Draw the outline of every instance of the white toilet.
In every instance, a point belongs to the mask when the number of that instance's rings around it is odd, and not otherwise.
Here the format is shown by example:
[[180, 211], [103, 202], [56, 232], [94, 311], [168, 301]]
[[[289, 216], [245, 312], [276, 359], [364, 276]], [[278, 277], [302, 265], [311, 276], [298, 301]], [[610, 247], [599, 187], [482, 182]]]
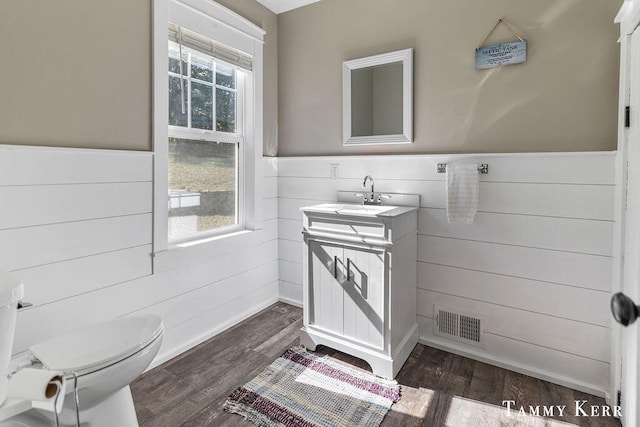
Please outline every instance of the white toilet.
[[[65, 373], [66, 391], [63, 409], [59, 416], [60, 426], [77, 426], [74, 390], [76, 375], [80, 419], [82, 427], [138, 426], [129, 385], [136, 378], [147, 368], [157, 353], [161, 344], [164, 331], [162, 320], [153, 314], [119, 319], [87, 326], [80, 329], [59, 335], [30, 347], [27, 355], [21, 355], [20, 359], [38, 361], [28, 367], [59, 371]], [[54, 413], [33, 408], [0, 422], [1, 427], [12, 427], [25, 426], [34, 427], [54, 425]], [[3, 342], [2, 336], [13, 336], [13, 330], [5, 327], [4, 322], [0, 322], [0, 346]], [[24, 367], [20, 361], [13, 360], [12, 365], [16, 363]], [[0, 375], [6, 376], [1, 365]]]

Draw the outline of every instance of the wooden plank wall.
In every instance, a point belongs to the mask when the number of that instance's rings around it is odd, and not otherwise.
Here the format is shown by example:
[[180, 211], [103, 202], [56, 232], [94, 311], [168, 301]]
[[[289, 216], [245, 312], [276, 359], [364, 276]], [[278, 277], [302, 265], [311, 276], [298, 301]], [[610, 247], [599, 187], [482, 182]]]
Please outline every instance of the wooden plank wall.
[[152, 176], [153, 158], [152, 153], [34, 147], [0, 146], [0, 268], [12, 272], [23, 280], [25, 287], [25, 300], [35, 305], [19, 312], [14, 353], [22, 352], [31, 344], [60, 332], [92, 322], [141, 313], [155, 313], [163, 318], [166, 330], [164, 342], [154, 365], [168, 359], [276, 301], [278, 289], [277, 173], [275, 161], [266, 159], [260, 164], [262, 171], [262, 229], [252, 233], [242, 246], [184, 260], [154, 274], [152, 267]]
[[[421, 195], [418, 247], [418, 292], [417, 307], [421, 342], [603, 396], [608, 385], [611, 340], [608, 302], [611, 288], [615, 182], [614, 177], [615, 153], [593, 153], [507, 154], [434, 156], [372, 156], [279, 158], [279, 243], [280, 299], [301, 305], [302, 255], [300, 207], [335, 200], [337, 190], [362, 190], [362, 178], [368, 173], [374, 177], [377, 191], [417, 193]], [[478, 214], [472, 225], [450, 224], [446, 221], [445, 199], [445, 174], [436, 174], [436, 163], [454, 162], [489, 163], [489, 173], [481, 176]], [[433, 304], [479, 314], [486, 319], [484, 349], [437, 337], [433, 333]], [[339, 164], [339, 179], [329, 179], [331, 164]]]

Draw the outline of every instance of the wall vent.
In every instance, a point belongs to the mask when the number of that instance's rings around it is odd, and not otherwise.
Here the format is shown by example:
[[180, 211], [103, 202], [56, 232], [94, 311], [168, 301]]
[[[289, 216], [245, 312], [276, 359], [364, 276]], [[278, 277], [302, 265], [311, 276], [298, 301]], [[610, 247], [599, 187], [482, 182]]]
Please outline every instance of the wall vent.
[[461, 342], [478, 346], [483, 346], [484, 342], [483, 337], [483, 330], [484, 322], [481, 316], [475, 314], [463, 312], [446, 307], [434, 305], [434, 334], [443, 337]]

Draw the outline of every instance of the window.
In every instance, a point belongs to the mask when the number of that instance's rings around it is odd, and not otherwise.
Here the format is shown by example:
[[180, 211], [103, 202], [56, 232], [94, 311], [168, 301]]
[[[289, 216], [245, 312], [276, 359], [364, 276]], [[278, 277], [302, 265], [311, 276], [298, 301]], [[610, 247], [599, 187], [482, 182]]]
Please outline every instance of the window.
[[[190, 129], [216, 131], [235, 134], [241, 126], [237, 126], [236, 122], [238, 114], [238, 70], [235, 66], [226, 65], [210, 56], [192, 50], [169, 41], [169, 126]], [[182, 65], [178, 60], [182, 50]]]
[[[242, 172], [239, 160], [243, 144], [242, 109], [244, 74], [239, 68], [205, 54], [169, 41], [168, 49], [169, 135], [168, 151], [169, 169], [168, 240], [176, 240], [202, 233], [233, 231], [241, 226], [242, 207], [239, 202], [242, 198], [240, 180]], [[182, 63], [179, 59], [182, 52]]]
[[[154, 112], [153, 139], [154, 163], [154, 259], [170, 260], [159, 264], [161, 269], [175, 260], [199, 254], [219, 246], [221, 250], [254, 234], [249, 232], [261, 228], [258, 212], [261, 198], [258, 189], [257, 164], [262, 155], [262, 71], [264, 30], [211, 0], [154, 0]], [[177, 255], [157, 258], [165, 252]], [[168, 249], [185, 249], [174, 252]]]

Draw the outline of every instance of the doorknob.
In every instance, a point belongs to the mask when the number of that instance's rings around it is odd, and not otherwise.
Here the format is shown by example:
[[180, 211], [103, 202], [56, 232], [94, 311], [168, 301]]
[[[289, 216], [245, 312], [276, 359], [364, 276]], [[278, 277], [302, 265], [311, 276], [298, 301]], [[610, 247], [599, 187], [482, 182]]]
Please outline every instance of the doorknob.
[[640, 309], [633, 301], [631, 298], [620, 292], [614, 294], [611, 300], [611, 310], [616, 321], [624, 326], [631, 324], [638, 318]]

